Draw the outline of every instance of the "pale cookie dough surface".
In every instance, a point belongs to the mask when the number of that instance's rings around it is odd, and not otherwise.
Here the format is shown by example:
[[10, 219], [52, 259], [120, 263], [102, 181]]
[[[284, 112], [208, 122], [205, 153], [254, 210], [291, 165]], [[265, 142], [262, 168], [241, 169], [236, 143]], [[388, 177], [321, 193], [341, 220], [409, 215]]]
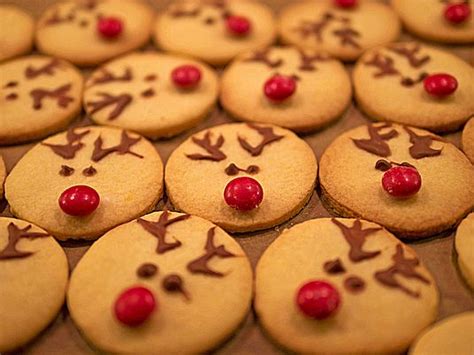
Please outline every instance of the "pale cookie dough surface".
[[470, 355], [474, 354], [474, 338], [472, 332], [474, 328], [474, 312], [466, 312], [452, 316], [437, 323], [422, 333], [420, 335], [410, 349], [409, 355], [445, 354]]
[[[38, 224], [59, 239], [93, 239], [115, 226], [131, 220], [152, 210], [162, 195], [163, 187], [163, 165], [160, 157], [152, 144], [137, 134], [114, 128], [90, 126], [72, 129], [49, 138], [38, 144], [25, 154], [9, 174], [5, 184], [5, 194], [13, 214], [17, 216]], [[92, 214], [84, 217], [76, 217], [64, 214], [57, 201], [64, 190], [75, 185], [87, 185], [96, 190], [100, 197], [100, 204]], [[64, 155], [64, 150], [70, 154]]]
[[[353, 72], [353, 79], [356, 99], [361, 109], [375, 120], [389, 121], [411, 125], [439, 132], [456, 130], [474, 114], [474, 69], [466, 62], [450, 53], [415, 42], [402, 42], [370, 50], [361, 57], [357, 63]], [[423, 83], [424, 76], [438, 73], [445, 73], [454, 76], [458, 82], [458, 89], [451, 95], [444, 98], [437, 98], [432, 96], [425, 91]]]
[[[66, 59], [78, 65], [89, 66], [98, 64], [124, 53], [140, 47], [148, 41], [154, 16], [153, 12], [149, 6], [142, 1], [122, 0], [118, 1], [112, 0], [67, 0], [54, 4], [45, 10], [38, 21], [36, 35], [36, 45], [40, 51], [52, 55]], [[115, 38], [103, 38], [97, 30], [97, 21], [102, 17], [114, 17], [120, 19], [123, 24], [122, 34]]]
[[27, 53], [31, 50], [33, 41], [34, 21], [32, 17], [21, 9], [15, 6], [9, 5], [0, 5], [0, 61], [2, 61], [20, 55]]
[[[158, 15], [153, 31], [155, 43], [164, 50], [189, 55], [203, 60], [214, 65], [224, 65], [240, 53], [270, 45], [276, 37], [276, 30], [272, 10], [258, 1], [248, 0], [218, 0], [214, 1], [198, 0], [185, 0], [172, 3], [165, 11]], [[248, 35], [240, 37], [229, 34], [226, 28], [225, 15], [245, 16], [251, 23], [251, 29]]]
[[461, 223], [458, 228], [456, 232], [455, 241], [455, 247], [457, 254], [457, 259], [460, 270], [464, 278], [470, 287], [474, 289], [474, 213], [470, 213]]
[[391, 0], [391, 4], [400, 17], [407, 30], [423, 38], [430, 40], [448, 43], [470, 43], [474, 42], [474, 16], [471, 15], [469, 19], [460, 24], [453, 24], [446, 20], [444, 16], [444, 9], [449, 4], [462, 3], [462, 0], [419, 0], [415, 1], [411, 0]]
[[[87, 81], [84, 96], [84, 109], [97, 124], [116, 126], [132, 130], [153, 139], [172, 136], [199, 123], [210, 111], [214, 106], [218, 93], [218, 81], [217, 76], [211, 68], [204, 64], [194, 60], [182, 57], [155, 53], [134, 53], [115, 60], [96, 70]], [[180, 89], [175, 86], [171, 78], [172, 70], [181, 65], [193, 65], [201, 70], [201, 79], [197, 87], [190, 89]]]
[[[166, 166], [165, 181], [169, 197], [174, 206], [179, 210], [205, 218], [227, 230], [240, 232], [262, 229], [284, 222], [300, 211], [313, 193], [317, 171], [317, 161], [309, 145], [290, 131], [269, 125], [254, 125], [253, 128], [246, 124], [225, 124], [201, 131], [183, 142], [171, 155]], [[224, 199], [224, 190], [228, 182], [241, 176], [248, 176], [258, 181], [263, 189], [263, 201], [256, 209], [244, 212], [236, 210], [227, 205]], [[211, 145], [216, 147], [223, 155], [220, 161], [190, 158], [194, 156], [209, 156], [211, 152], [196, 143], [207, 139]], [[253, 156], [239, 142], [239, 137], [255, 148], [261, 147], [261, 153]], [[234, 175], [228, 175], [225, 170], [232, 164], [245, 171], [239, 171]], [[268, 144], [263, 144], [266, 140], [265, 135], [269, 137], [282, 136]], [[259, 167], [257, 172], [247, 173], [252, 165]]]
[[25, 221], [11, 218], [0, 217], [0, 279], [2, 283], [0, 290], [0, 324], [2, 324], [0, 334], [0, 351], [5, 352], [14, 350], [27, 343], [40, 333], [56, 316], [62, 305], [65, 297], [68, 278], [68, 262], [64, 252], [56, 241], [43, 230]]
[[6, 144], [19, 143], [43, 137], [62, 129], [80, 112], [83, 83], [82, 74], [74, 67], [65, 61], [45, 56], [34, 55], [20, 58], [0, 64], [0, 145]]
[[471, 118], [466, 124], [463, 130], [462, 135], [462, 148], [464, 152], [469, 159], [474, 165], [474, 118]]
[[396, 14], [390, 7], [378, 1], [368, 0], [360, 0], [358, 5], [354, 8], [346, 9], [340, 8], [333, 4], [333, 0], [324, 0], [320, 1], [295, 1], [280, 11], [278, 26], [279, 33], [283, 43], [296, 45], [301, 48], [307, 48], [326, 51], [335, 57], [347, 61], [352, 61], [358, 58], [366, 49], [396, 40], [400, 33], [400, 23]]
[[[100, 349], [114, 353], [203, 353], [212, 349], [233, 333], [249, 311], [252, 294], [252, 272], [248, 259], [238, 243], [221, 229], [202, 218], [175, 213], [157, 212], [143, 217], [142, 221], [133, 221], [112, 230], [93, 245], [81, 260], [73, 272], [68, 293], [68, 306], [74, 321], [86, 338]], [[116, 299], [124, 290], [136, 286], [146, 287], [153, 293], [157, 306], [146, 322], [132, 329], [117, 320], [113, 310]], [[178, 275], [182, 283], [181, 292], [169, 292], [162, 286], [169, 275]], [[144, 263], [155, 265], [156, 273], [146, 278], [140, 276], [138, 271]], [[144, 220], [152, 230], [155, 226], [155, 235], [143, 227]], [[168, 243], [167, 251], [161, 253], [157, 251], [163, 248]], [[158, 238], [160, 234], [163, 238], [161, 243]], [[196, 264], [202, 265], [197, 269]]]
[[[349, 76], [340, 62], [325, 55], [310, 50], [302, 51], [292, 47], [271, 47], [264, 50], [259, 50], [243, 55], [227, 68], [222, 77], [220, 100], [225, 109], [235, 117], [242, 120], [274, 124], [297, 131], [305, 131], [320, 128], [339, 117], [349, 105], [351, 98], [351, 84]], [[284, 102], [276, 103], [271, 102], [265, 95], [263, 90], [265, 82], [276, 74], [294, 77], [297, 87], [295, 93]]]
[[[412, 249], [399, 241], [395, 237], [379, 226], [370, 222], [351, 219], [337, 219], [336, 223], [328, 217], [306, 221], [284, 231], [267, 249], [259, 261], [256, 271], [256, 285], [255, 308], [260, 321], [265, 330], [278, 344], [297, 353], [344, 354], [361, 354], [400, 353], [408, 347], [417, 334], [436, 319], [439, 295], [433, 278]], [[326, 320], [318, 320], [307, 317], [299, 309], [295, 300], [299, 287], [312, 280], [323, 280], [333, 285], [341, 296], [338, 311]], [[328, 262], [341, 266], [335, 269], [325, 267]], [[357, 288], [350, 286], [349, 279], [357, 280]]]
[[[373, 221], [406, 238], [419, 238], [439, 233], [453, 227], [468, 213], [472, 210], [474, 203], [474, 167], [462, 153], [453, 145], [426, 131], [414, 128], [408, 128], [403, 126], [386, 124], [375, 124], [357, 127], [344, 133], [334, 140], [326, 150], [321, 158], [319, 179], [322, 188], [323, 198], [330, 208], [345, 216], [356, 216]], [[406, 162], [415, 167], [421, 176], [421, 189], [412, 197], [405, 199], [394, 198], [383, 189], [381, 181], [384, 173], [374, 167], [379, 160], [400, 164]], [[356, 142], [365, 146], [366, 150], [357, 146]], [[379, 151], [380, 147], [384, 147], [384, 155]]]

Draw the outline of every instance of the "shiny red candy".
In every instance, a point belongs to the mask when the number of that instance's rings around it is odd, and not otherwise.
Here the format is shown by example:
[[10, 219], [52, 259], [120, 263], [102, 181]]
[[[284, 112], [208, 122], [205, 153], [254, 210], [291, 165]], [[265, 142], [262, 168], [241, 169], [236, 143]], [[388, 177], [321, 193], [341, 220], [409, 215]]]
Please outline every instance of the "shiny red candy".
[[337, 310], [341, 301], [341, 298], [336, 288], [328, 282], [316, 280], [308, 282], [301, 287], [297, 292], [296, 301], [298, 308], [307, 316], [315, 319], [322, 320], [332, 316]]
[[412, 196], [420, 190], [422, 181], [421, 176], [415, 168], [406, 166], [397, 166], [391, 168], [385, 172], [382, 178], [382, 185], [385, 191], [391, 195], [395, 197], [404, 198]]
[[69, 215], [74, 216], [85, 216], [89, 215], [96, 210], [100, 202], [100, 197], [96, 190], [88, 186], [82, 185], [77, 185], [69, 188], [64, 191], [59, 198], [59, 205], [63, 212]]
[[172, 71], [171, 76], [172, 80], [177, 87], [186, 89], [190, 89], [196, 87], [199, 83], [201, 79], [201, 70], [197, 67], [193, 65], [184, 65], [177, 67]]
[[239, 177], [230, 181], [225, 188], [224, 195], [225, 202], [231, 207], [241, 211], [248, 211], [257, 208], [263, 200], [263, 190], [259, 182], [252, 178], [248, 177]]
[[469, 4], [467, 3], [458, 3], [456, 4], [448, 4], [445, 9], [444, 12], [444, 16], [446, 20], [454, 24], [459, 24], [465, 22], [471, 15], [471, 9]]
[[265, 82], [264, 87], [264, 92], [268, 99], [275, 102], [279, 102], [283, 101], [293, 95], [296, 90], [296, 81], [290, 77], [277, 74], [272, 77]]
[[115, 38], [121, 34], [123, 30], [123, 24], [121, 20], [117, 18], [113, 17], [107, 17], [103, 18], [100, 18], [97, 23], [97, 29], [100, 34], [104, 37], [110, 39]]
[[154, 296], [147, 288], [138, 286], [139, 287], [133, 287], [126, 290], [117, 298], [114, 308], [116, 318], [123, 324], [131, 327], [135, 327], [140, 325], [148, 319], [157, 306]]
[[334, 4], [339, 7], [344, 8], [351, 8], [356, 6], [358, 2], [357, 0], [334, 0]]
[[458, 84], [456, 78], [448, 74], [440, 73], [438, 74], [434, 74], [427, 76], [424, 80], [424, 87], [427, 93], [433, 96], [441, 98], [452, 94], [457, 90]]
[[245, 17], [241, 16], [231, 15], [226, 18], [226, 22], [227, 30], [232, 34], [238, 36], [244, 36], [248, 34], [251, 30], [252, 25], [250, 21]]

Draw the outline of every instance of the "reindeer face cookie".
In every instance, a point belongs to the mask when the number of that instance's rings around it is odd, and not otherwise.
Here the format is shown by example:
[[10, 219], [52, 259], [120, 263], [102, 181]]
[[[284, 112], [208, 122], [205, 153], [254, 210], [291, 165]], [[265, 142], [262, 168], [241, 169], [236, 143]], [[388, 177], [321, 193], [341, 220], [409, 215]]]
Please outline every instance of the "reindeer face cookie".
[[280, 12], [278, 28], [283, 42], [295, 45], [301, 48], [307, 48], [326, 51], [335, 57], [347, 61], [356, 60], [366, 49], [396, 40], [400, 33], [400, 25], [397, 15], [386, 5], [378, 1], [366, 0], [352, 1], [353, 6], [343, 6], [337, 3], [351, 3], [347, 1], [321, 0], [323, 1], [308, 1], [296, 2], [289, 5]]
[[255, 309], [264, 328], [279, 344], [297, 353], [345, 354], [401, 353], [408, 347], [417, 334], [436, 319], [439, 296], [433, 279], [414, 251], [378, 225], [363, 220], [322, 218], [304, 222], [284, 231], [263, 254], [257, 266], [256, 275]]
[[367, 114], [377, 120], [391, 121], [411, 125], [436, 131], [448, 131], [457, 129], [474, 114], [474, 69], [467, 63], [451, 54], [414, 42], [406, 42], [388, 45], [370, 50], [360, 58], [353, 72], [353, 76], [355, 92], [358, 103]]
[[76, 1], [68, 0], [54, 4], [43, 13], [38, 21], [36, 36], [36, 44], [40, 51], [68, 60], [77, 65], [86, 66], [95, 65], [141, 46], [148, 41], [153, 18], [153, 11], [142, 1], [123, 0], [119, 1], [111, 0], [82, 0]]
[[186, 0], [173, 2], [157, 19], [154, 26], [154, 39], [157, 45], [167, 51], [190, 55], [214, 65], [223, 65], [242, 52], [270, 45], [276, 36], [276, 31], [271, 10], [259, 2], [251, 0]]
[[173, 205], [179, 210], [208, 219], [227, 230], [241, 232], [267, 228], [283, 222], [295, 215], [305, 204], [313, 192], [317, 170], [316, 159], [310, 147], [293, 133], [275, 126], [248, 124], [225, 124], [199, 132], [180, 145], [171, 155], [166, 166], [165, 180], [169, 197]]
[[6, 352], [14, 350], [27, 343], [42, 331], [55, 317], [62, 305], [65, 297], [68, 278], [68, 262], [65, 254], [54, 238], [39, 228], [27, 222], [11, 218], [0, 217], [0, 279], [2, 283], [0, 295], [0, 321], [2, 328], [0, 335], [0, 352]]
[[33, 42], [34, 20], [30, 15], [18, 7], [10, 5], [0, 5], [0, 35], [1, 39], [0, 54], [0, 61], [1, 61], [30, 52]]
[[14, 168], [8, 177], [5, 186], [5, 194], [12, 212], [16, 215], [38, 224], [59, 239], [78, 238], [93, 239], [115, 226], [128, 221], [152, 210], [161, 196], [163, 188], [163, 168], [161, 160], [155, 148], [141, 136], [119, 129], [93, 126], [72, 129], [45, 140], [27, 152]]
[[217, 98], [218, 88], [217, 76], [208, 66], [196, 61], [175, 56], [151, 53], [135, 53], [110, 62], [93, 73], [86, 83], [86, 88], [84, 96], [84, 107], [91, 118], [99, 124], [117, 126], [132, 130], [151, 138], [167, 137], [178, 133], [195, 125], [206, 116], [213, 107]]
[[226, 110], [239, 119], [274, 124], [298, 131], [306, 131], [321, 127], [340, 116], [349, 104], [351, 97], [351, 86], [350, 79], [341, 63], [326, 56], [309, 50], [304, 51], [291, 47], [271, 47], [266, 49], [252, 52], [242, 56], [226, 69], [223, 75], [221, 85], [221, 101]]
[[[68, 293], [68, 305], [72, 318], [85, 336], [101, 350], [116, 353], [203, 353], [213, 348], [234, 332], [249, 310], [252, 293], [252, 271], [246, 255], [237, 243], [221, 229], [209, 222], [197, 217], [164, 211], [151, 214], [113, 229], [93, 245], [81, 260], [73, 272]], [[91, 295], [100, 295], [92, 303]]]
[[42, 56], [28, 56], [0, 64], [0, 145], [24, 142], [32, 139], [39, 138], [63, 128], [80, 112], [83, 83], [82, 77], [79, 71], [67, 62], [54, 58]]
[[474, 207], [474, 168], [465, 156], [452, 144], [426, 131], [406, 126], [386, 124], [376, 124], [365, 126], [361, 126], [344, 133], [331, 143], [322, 156], [319, 175], [323, 196], [329, 206], [343, 216], [358, 216], [378, 223], [406, 238], [419, 238], [442, 232], [454, 226]]

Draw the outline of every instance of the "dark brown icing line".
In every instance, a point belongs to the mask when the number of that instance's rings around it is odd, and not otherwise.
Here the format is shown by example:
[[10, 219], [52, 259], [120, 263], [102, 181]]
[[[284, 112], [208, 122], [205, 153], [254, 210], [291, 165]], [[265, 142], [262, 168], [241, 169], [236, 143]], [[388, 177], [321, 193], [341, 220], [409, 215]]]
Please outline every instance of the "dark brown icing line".
[[259, 167], [255, 165], [251, 165], [246, 168], [248, 169], [243, 169], [239, 168], [236, 164], [232, 163], [228, 165], [229, 166], [225, 169], [225, 173], [229, 176], [234, 176], [239, 174], [239, 172], [243, 172], [252, 175], [256, 174], [260, 171]]
[[410, 48], [404, 45], [399, 45], [401, 44], [389, 46], [387, 49], [390, 51], [407, 59], [410, 65], [414, 68], [418, 68], [424, 65], [430, 61], [430, 56], [426, 55], [420, 58], [417, 57], [421, 48], [420, 44], [417, 43], [414, 47], [410, 49]]
[[47, 63], [42, 66], [35, 68], [30, 65], [25, 69], [25, 77], [28, 79], [33, 79], [39, 76], [43, 75], [52, 76], [55, 74], [55, 68], [56, 70], [59, 66], [60, 68], [61, 63], [58, 58], [53, 58]]
[[141, 155], [132, 151], [131, 152], [131, 148], [141, 140], [141, 137], [133, 138], [125, 131], [122, 131], [121, 140], [119, 144], [115, 146], [107, 148], [103, 148], [103, 141], [101, 136], [99, 136], [94, 143], [94, 149], [91, 158], [92, 161], [96, 162], [100, 161], [112, 153], [116, 153], [119, 155], [129, 154], [141, 159], [145, 158]]
[[70, 128], [67, 132], [66, 137], [67, 143], [62, 145], [58, 144], [54, 144], [46, 143], [42, 142], [41, 144], [48, 147], [52, 149], [54, 153], [58, 155], [67, 160], [73, 159], [78, 151], [84, 147], [84, 143], [81, 142], [81, 139], [88, 134], [89, 134], [90, 130], [87, 130], [80, 133], [75, 133], [75, 128]]
[[110, 106], [115, 106], [110, 112], [107, 119], [110, 121], [115, 120], [125, 109], [132, 101], [132, 96], [129, 94], [112, 95], [104, 92], [100, 92], [96, 94], [102, 98], [98, 101], [93, 101], [85, 103], [87, 107], [91, 107], [89, 114], [93, 114], [101, 110]]
[[413, 165], [407, 162], [398, 163], [396, 162], [390, 161], [383, 159], [379, 159], [376, 163], [375, 165], [375, 169], [384, 172], [388, 170], [394, 165], [399, 166], [403, 166], [415, 168]]
[[175, 293], [177, 292], [183, 295], [186, 299], [186, 300], [190, 300], [190, 296], [186, 289], [185, 289], [183, 280], [181, 276], [177, 274], [170, 274], [165, 277], [162, 283], [162, 286], [165, 291], [171, 293]]
[[404, 130], [408, 133], [410, 137], [410, 141], [412, 144], [409, 149], [410, 156], [415, 159], [421, 159], [427, 157], [432, 157], [440, 155], [443, 149], [439, 149], [439, 150], [431, 148], [431, 144], [435, 141], [442, 141], [441, 139], [430, 135], [423, 136], [416, 134], [413, 130], [406, 126], [404, 126]]
[[300, 59], [300, 66], [297, 68], [302, 71], [313, 71], [317, 69], [314, 63], [320, 61], [326, 61], [329, 59], [327, 56], [320, 54], [308, 55], [302, 50], [298, 50]]
[[8, 243], [3, 250], [0, 251], [0, 260], [14, 259], [23, 258], [31, 256], [35, 252], [26, 252], [17, 250], [17, 246], [18, 242], [22, 239], [32, 239], [48, 237], [51, 235], [47, 234], [48, 233], [28, 232], [32, 226], [30, 225], [22, 229], [21, 229], [12, 222], [7, 226], [8, 234]]
[[70, 103], [74, 101], [74, 97], [68, 96], [68, 93], [72, 87], [72, 83], [69, 83], [52, 90], [45, 89], [41, 88], [33, 89], [30, 93], [31, 98], [32, 96], [33, 102], [33, 107], [36, 111], [42, 108], [43, 99], [48, 98], [54, 99], [57, 101], [57, 105], [62, 108], [66, 108]]
[[205, 150], [205, 151], [210, 154], [206, 155], [198, 153], [192, 154], [186, 154], [186, 158], [187, 157], [192, 160], [201, 160], [220, 161], [226, 159], [227, 157], [220, 149], [224, 143], [224, 138], [221, 134], [214, 145], [211, 142], [210, 131], [207, 131], [202, 139], [200, 139], [194, 136], [192, 139], [193, 143], [199, 146]]
[[153, 88], [149, 88], [149, 89], [144, 90], [141, 94], [142, 97], [146, 98], [153, 97], [155, 94], [155, 92]]
[[262, 50], [257, 50], [252, 53], [252, 56], [244, 60], [246, 62], [259, 62], [264, 64], [270, 68], [276, 68], [280, 67], [283, 63], [283, 61], [281, 58], [272, 61], [269, 57], [271, 49], [267, 48]]
[[397, 137], [399, 133], [394, 129], [384, 134], [378, 132], [383, 129], [392, 127], [389, 123], [379, 126], [375, 126], [371, 124], [367, 125], [369, 135], [370, 139], [356, 139], [352, 138], [352, 140], [357, 147], [370, 153], [377, 155], [381, 157], [387, 157], [391, 155], [391, 150], [389, 146], [386, 141], [391, 139]]
[[126, 82], [130, 81], [134, 78], [133, 77], [131, 69], [128, 67], [124, 69], [124, 73], [121, 75], [116, 75], [111, 72], [105, 68], [100, 69], [99, 74], [91, 78], [91, 84], [88, 86], [91, 87], [97, 85], [113, 82]]
[[324, 263], [323, 267], [325, 272], [327, 272], [329, 274], [336, 274], [345, 273], [346, 270], [343, 265], [340, 259], [338, 257], [337, 259], [328, 261]]
[[242, 148], [251, 154], [251, 156], [259, 156], [262, 152], [265, 147], [266, 146], [283, 138], [284, 136], [279, 135], [275, 134], [272, 127], [263, 127], [248, 123], [247, 126], [252, 129], [258, 132], [258, 133], [262, 138], [261, 142], [257, 146], [253, 146], [249, 144], [246, 138], [238, 137], [238, 141]]

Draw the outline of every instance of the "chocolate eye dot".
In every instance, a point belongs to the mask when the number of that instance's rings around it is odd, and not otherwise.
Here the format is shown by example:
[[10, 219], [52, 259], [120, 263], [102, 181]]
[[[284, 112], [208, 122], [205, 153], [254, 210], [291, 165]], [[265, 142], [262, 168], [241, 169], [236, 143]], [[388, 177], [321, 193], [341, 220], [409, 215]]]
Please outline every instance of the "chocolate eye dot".
[[137, 270], [137, 276], [143, 278], [150, 278], [157, 274], [158, 272], [158, 268], [155, 264], [151, 263], [143, 263]]
[[166, 291], [171, 292], [182, 292], [182, 280], [180, 276], [175, 274], [171, 274], [166, 277], [163, 282], [163, 286]]
[[75, 169], [66, 165], [62, 165], [59, 174], [62, 176], [66, 176], [64, 177], [70, 176], [74, 174]]
[[97, 172], [97, 170], [92, 166], [89, 167], [84, 169], [82, 172], [84, 176], [89, 177], [94, 176]]
[[356, 276], [352, 276], [348, 278], [344, 281], [344, 285], [346, 289], [350, 292], [354, 293], [361, 292], [365, 287], [365, 282], [360, 278]]

